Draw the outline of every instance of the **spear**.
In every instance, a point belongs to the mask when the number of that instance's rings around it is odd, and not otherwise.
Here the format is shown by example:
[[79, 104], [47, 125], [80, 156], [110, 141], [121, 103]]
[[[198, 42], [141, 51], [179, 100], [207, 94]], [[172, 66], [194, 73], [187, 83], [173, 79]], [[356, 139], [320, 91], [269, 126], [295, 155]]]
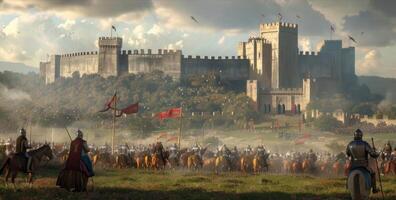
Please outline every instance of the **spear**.
[[[385, 199], [383, 191], [382, 183], [381, 179], [381, 175], [379, 174], [380, 172], [378, 164], [378, 162], [377, 158], [375, 158], [377, 170], [378, 171], [378, 175], [380, 186], [382, 197], [383, 200]], [[373, 149], [375, 150], [374, 139], [372, 138], [371, 137]]]
[[70, 139], [71, 142], [72, 140], [71, 135], [70, 134], [67, 128], [68, 127], [64, 127]]

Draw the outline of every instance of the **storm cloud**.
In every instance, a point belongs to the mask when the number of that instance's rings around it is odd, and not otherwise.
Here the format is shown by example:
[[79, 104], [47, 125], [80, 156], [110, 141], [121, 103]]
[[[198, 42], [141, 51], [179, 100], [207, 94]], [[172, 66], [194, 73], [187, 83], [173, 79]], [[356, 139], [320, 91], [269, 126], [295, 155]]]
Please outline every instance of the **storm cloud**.
[[396, 34], [395, 30], [396, 26], [396, 13], [393, 11], [396, 7], [396, 1], [384, 0], [371, 0], [369, 6], [368, 10], [361, 11], [355, 15], [345, 16], [344, 19], [343, 30], [347, 32], [356, 37], [359, 42], [359, 46], [376, 47], [382, 47], [392, 45], [396, 42]]
[[78, 16], [99, 17], [116, 17], [120, 16], [124, 14], [133, 13], [140, 13], [151, 10], [153, 5], [152, 0], [118, 0], [114, 1], [108, 0], [3, 0], [1, 8], [4, 10], [11, 9], [17, 10], [36, 9], [43, 11], [58, 11], [65, 12], [78, 15]]

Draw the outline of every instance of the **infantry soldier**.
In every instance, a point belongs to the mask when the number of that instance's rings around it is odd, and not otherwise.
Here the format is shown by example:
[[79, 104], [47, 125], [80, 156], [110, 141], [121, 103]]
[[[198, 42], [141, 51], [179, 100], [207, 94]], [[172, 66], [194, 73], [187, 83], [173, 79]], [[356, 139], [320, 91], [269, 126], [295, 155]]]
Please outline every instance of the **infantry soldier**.
[[17, 138], [16, 143], [16, 154], [21, 155], [22, 155], [26, 158], [27, 158], [26, 172], [30, 173], [31, 171], [31, 163], [32, 159], [27, 152], [28, 151], [26, 150], [31, 148], [28, 143], [28, 141], [26, 137], [26, 132], [24, 128], [20, 129], [20, 136]]
[[346, 152], [347, 156], [351, 158], [351, 170], [358, 168], [364, 168], [369, 171], [371, 175], [372, 189], [373, 193], [377, 193], [379, 191], [376, 186], [376, 182], [375, 173], [372, 169], [370, 169], [368, 161], [369, 157], [369, 155], [374, 158], [377, 158], [379, 155], [366, 141], [362, 140], [363, 134], [363, 132], [359, 129], [357, 129], [354, 134], [354, 140], [349, 143], [347, 147]]

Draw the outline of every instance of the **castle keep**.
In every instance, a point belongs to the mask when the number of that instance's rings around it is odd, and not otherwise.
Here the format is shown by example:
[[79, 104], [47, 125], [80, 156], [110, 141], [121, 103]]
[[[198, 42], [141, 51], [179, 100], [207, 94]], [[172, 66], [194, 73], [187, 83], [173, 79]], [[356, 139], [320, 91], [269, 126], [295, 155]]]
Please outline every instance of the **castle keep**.
[[259, 37], [251, 37], [245, 42], [240, 42], [237, 46], [237, 56], [226, 57], [190, 56], [184, 56], [180, 50], [159, 49], [153, 53], [151, 49], [129, 50], [122, 50], [122, 38], [114, 37], [100, 37], [98, 41], [100, 51], [85, 52], [57, 55], [51, 55], [49, 61], [40, 62], [40, 73], [47, 84], [54, 82], [63, 77], [71, 77], [76, 71], [81, 76], [85, 74], [98, 74], [104, 77], [117, 76], [128, 73], [145, 73], [159, 70], [176, 79], [186, 80], [190, 76], [212, 73], [222, 80], [237, 84], [246, 84], [246, 93], [255, 103], [257, 109], [263, 112], [272, 113], [298, 112], [303, 111], [311, 100], [317, 97], [320, 92], [333, 92], [355, 78], [355, 47], [342, 48], [342, 40], [325, 40], [319, 52], [303, 52], [298, 50], [298, 25], [280, 22], [266, 24], [261, 24]]

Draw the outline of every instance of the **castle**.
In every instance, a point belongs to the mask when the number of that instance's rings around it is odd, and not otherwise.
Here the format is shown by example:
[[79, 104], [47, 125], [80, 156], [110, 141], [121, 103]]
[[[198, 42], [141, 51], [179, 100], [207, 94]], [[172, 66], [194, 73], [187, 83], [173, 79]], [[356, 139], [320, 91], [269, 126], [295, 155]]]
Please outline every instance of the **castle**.
[[40, 73], [47, 85], [63, 77], [71, 77], [76, 71], [81, 76], [85, 74], [98, 74], [104, 77], [117, 76], [127, 73], [144, 73], [159, 70], [171, 76], [175, 79], [186, 80], [191, 76], [211, 73], [217, 76], [220, 80], [238, 84], [246, 85], [246, 94], [254, 101], [256, 109], [266, 113], [280, 113], [290, 112], [299, 113], [305, 110], [308, 103], [325, 91], [330, 93], [335, 91], [342, 86], [347, 85], [349, 81], [355, 79], [355, 47], [342, 48], [342, 40], [325, 40], [319, 52], [302, 52], [298, 50], [298, 25], [281, 22], [261, 24], [259, 37], [251, 37], [245, 42], [240, 42], [237, 47], [237, 56], [228, 57], [184, 56], [180, 50], [158, 49], [157, 53], [153, 53], [151, 49], [130, 50], [122, 50], [122, 38], [114, 37], [99, 37], [99, 51], [74, 53], [59, 55], [51, 55], [49, 61], [40, 62]]

